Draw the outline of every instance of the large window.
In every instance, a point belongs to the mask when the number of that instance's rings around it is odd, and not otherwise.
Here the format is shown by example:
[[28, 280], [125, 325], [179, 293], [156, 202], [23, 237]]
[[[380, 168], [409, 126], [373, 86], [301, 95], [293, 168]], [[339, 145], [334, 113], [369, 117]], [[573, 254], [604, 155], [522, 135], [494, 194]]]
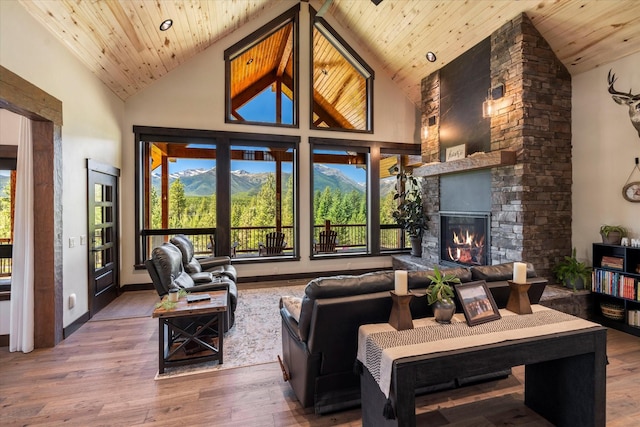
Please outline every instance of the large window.
[[298, 92], [297, 87], [298, 63], [297, 59], [298, 45], [298, 17], [299, 5], [289, 11], [225, 51], [226, 83], [226, 121], [232, 123], [270, 124], [284, 126], [297, 126], [297, 106]]
[[[361, 254], [369, 252], [368, 225], [368, 203], [367, 199], [369, 154], [367, 148], [345, 148], [337, 146], [316, 145], [313, 149], [312, 156], [313, 173], [312, 177], [313, 189], [313, 256], [324, 256], [339, 253]], [[327, 234], [333, 234], [331, 242], [326, 242]]]
[[[295, 253], [295, 209], [296, 191], [294, 167], [295, 151], [293, 147], [282, 147], [247, 145], [232, 145], [231, 150], [231, 225], [232, 255], [243, 258], [252, 257], [292, 257]], [[282, 237], [280, 246], [278, 246], [278, 236]]]
[[398, 173], [412, 171], [413, 167], [421, 165], [420, 147], [416, 145], [317, 138], [310, 138], [312, 170], [312, 196], [311, 216], [312, 260], [335, 256], [364, 255], [373, 255], [403, 251], [411, 246], [406, 232], [399, 228], [392, 215], [398, 203], [394, 198]]
[[17, 146], [1, 146], [0, 153], [0, 291], [10, 290], [12, 271], [12, 254], [15, 202], [16, 168]]
[[373, 71], [323, 19], [317, 17], [313, 20], [312, 33], [312, 53], [313, 57], [312, 78], [312, 108], [311, 127], [319, 129], [336, 129], [346, 131], [373, 132], [372, 117], [373, 81], [374, 77]]
[[379, 188], [380, 206], [379, 210], [380, 230], [380, 252], [395, 251], [411, 247], [408, 233], [398, 227], [392, 216], [400, 201], [394, 198], [398, 191], [402, 192], [406, 183], [398, 180], [398, 174], [413, 172], [413, 168], [422, 164], [421, 156], [409, 147], [400, 147], [396, 146], [380, 148]]
[[[185, 234], [193, 241], [196, 254], [231, 255], [239, 260], [276, 258], [287, 259], [298, 257], [295, 213], [297, 200], [296, 182], [298, 137], [139, 127], [134, 128], [138, 140], [137, 161], [137, 223], [136, 263], [141, 264], [149, 257], [152, 249], [179, 233]], [[283, 233], [286, 244], [281, 251], [275, 251], [268, 247], [271, 233]]]

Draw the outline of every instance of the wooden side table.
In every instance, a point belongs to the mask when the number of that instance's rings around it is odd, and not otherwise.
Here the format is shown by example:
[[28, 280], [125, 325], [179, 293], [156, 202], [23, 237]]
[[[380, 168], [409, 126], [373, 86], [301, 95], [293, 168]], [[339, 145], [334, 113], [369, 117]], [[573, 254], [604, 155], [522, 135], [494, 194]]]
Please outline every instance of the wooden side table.
[[[175, 307], [169, 310], [160, 307], [155, 309], [152, 316], [159, 319], [159, 373], [163, 374], [166, 367], [182, 366], [214, 360], [218, 360], [219, 364], [223, 364], [223, 350], [224, 316], [228, 308], [228, 296], [226, 290], [192, 293], [191, 295], [208, 294], [212, 299], [188, 304], [186, 297], [180, 298]], [[190, 350], [194, 350], [193, 354], [188, 354]]]

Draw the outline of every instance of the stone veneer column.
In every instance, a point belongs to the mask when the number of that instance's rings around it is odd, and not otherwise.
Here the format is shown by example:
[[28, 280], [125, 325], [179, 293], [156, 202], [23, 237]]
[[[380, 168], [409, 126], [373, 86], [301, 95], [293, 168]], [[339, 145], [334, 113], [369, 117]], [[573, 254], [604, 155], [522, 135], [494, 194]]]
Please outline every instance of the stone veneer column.
[[[422, 105], [422, 126], [428, 125], [428, 118], [433, 116], [437, 119], [435, 125], [429, 127], [429, 133], [427, 138], [422, 138], [421, 154], [423, 162], [436, 162], [440, 160], [439, 120], [440, 116], [440, 72], [436, 71], [421, 81]], [[440, 209], [440, 180], [438, 176], [434, 177], [423, 178], [423, 200], [425, 207], [425, 211], [429, 219], [428, 224], [428, 230], [423, 233], [422, 248], [423, 246], [422, 257], [435, 264], [439, 263], [439, 243], [440, 223], [438, 214]]]
[[[553, 266], [571, 251], [571, 76], [526, 15], [522, 14], [504, 25], [491, 35], [491, 75], [492, 87], [503, 82], [506, 94], [499, 102], [496, 113], [491, 119], [491, 150], [512, 150], [517, 152], [517, 164], [492, 169], [491, 263], [495, 264], [523, 260], [532, 263], [540, 276], [551, 278]], [[431, 177], [424, 180], [423, 197], [430, 216], [430, 229], [425, 233], [423, 257], [435, 263], [439, 262], [439, 178]], [[422, 80], [422, 111], [439, 117], [439, 71]], [[423, 162], [439, 161], [439, 139], [436, 131], [431, 133], [422, 146]], [[428, 119], [423, 114], [423, 123]]]
[[505, 96], [491, 122], [492, 150], [509, 149], [517, 152], [517, 165], [492, 169], [492, 263], [524, 260], [533, 263], [539, 275], [551, 278], [554, 265], [571, 250], [571, 76], [526, 15], [522, 14], [492, 34], [491, 76], [493, 85], [505, 82]]

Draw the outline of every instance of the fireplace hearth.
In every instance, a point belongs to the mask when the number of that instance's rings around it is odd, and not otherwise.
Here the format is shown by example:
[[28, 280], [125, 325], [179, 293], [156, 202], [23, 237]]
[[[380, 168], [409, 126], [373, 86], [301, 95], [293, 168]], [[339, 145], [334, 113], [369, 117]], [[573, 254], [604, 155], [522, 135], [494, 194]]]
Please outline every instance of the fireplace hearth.
[[490, 247], [489, 240], [489, 213], [484, 213], [440, 212], [440, 222], [441, 226], [440, 241], [440, 246], [441, 250], [440, 259], [443, 264], [448, 264], [456, 266], [477, 266], [489, 264], [489, 251]]

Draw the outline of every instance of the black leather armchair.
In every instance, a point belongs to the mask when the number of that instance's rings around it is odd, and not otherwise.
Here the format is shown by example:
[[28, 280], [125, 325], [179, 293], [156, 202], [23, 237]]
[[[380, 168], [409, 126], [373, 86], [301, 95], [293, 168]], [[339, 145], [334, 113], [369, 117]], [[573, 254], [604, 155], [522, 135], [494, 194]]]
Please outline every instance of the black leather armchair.
[[233, 326], [235, 318], [234, 314], [237, 303], [238, 292], [235, 282], [223, 275], [214, 275], [209, 272], [201, 272], [193, 276], [189, 275], [183, 268], [182, 259], [182, 252], [173, 243], [166, 243], [153, 249], [151, 258], [145, 261], [145, 265], [153, 282], [154, 286], [160, 297], [168, 293], [170, 289], [184, 289], [188, 292], [203, 292], [223, 289], [228, 291], [228, 302], [227, 319], [225, 326], [225, 331]]

